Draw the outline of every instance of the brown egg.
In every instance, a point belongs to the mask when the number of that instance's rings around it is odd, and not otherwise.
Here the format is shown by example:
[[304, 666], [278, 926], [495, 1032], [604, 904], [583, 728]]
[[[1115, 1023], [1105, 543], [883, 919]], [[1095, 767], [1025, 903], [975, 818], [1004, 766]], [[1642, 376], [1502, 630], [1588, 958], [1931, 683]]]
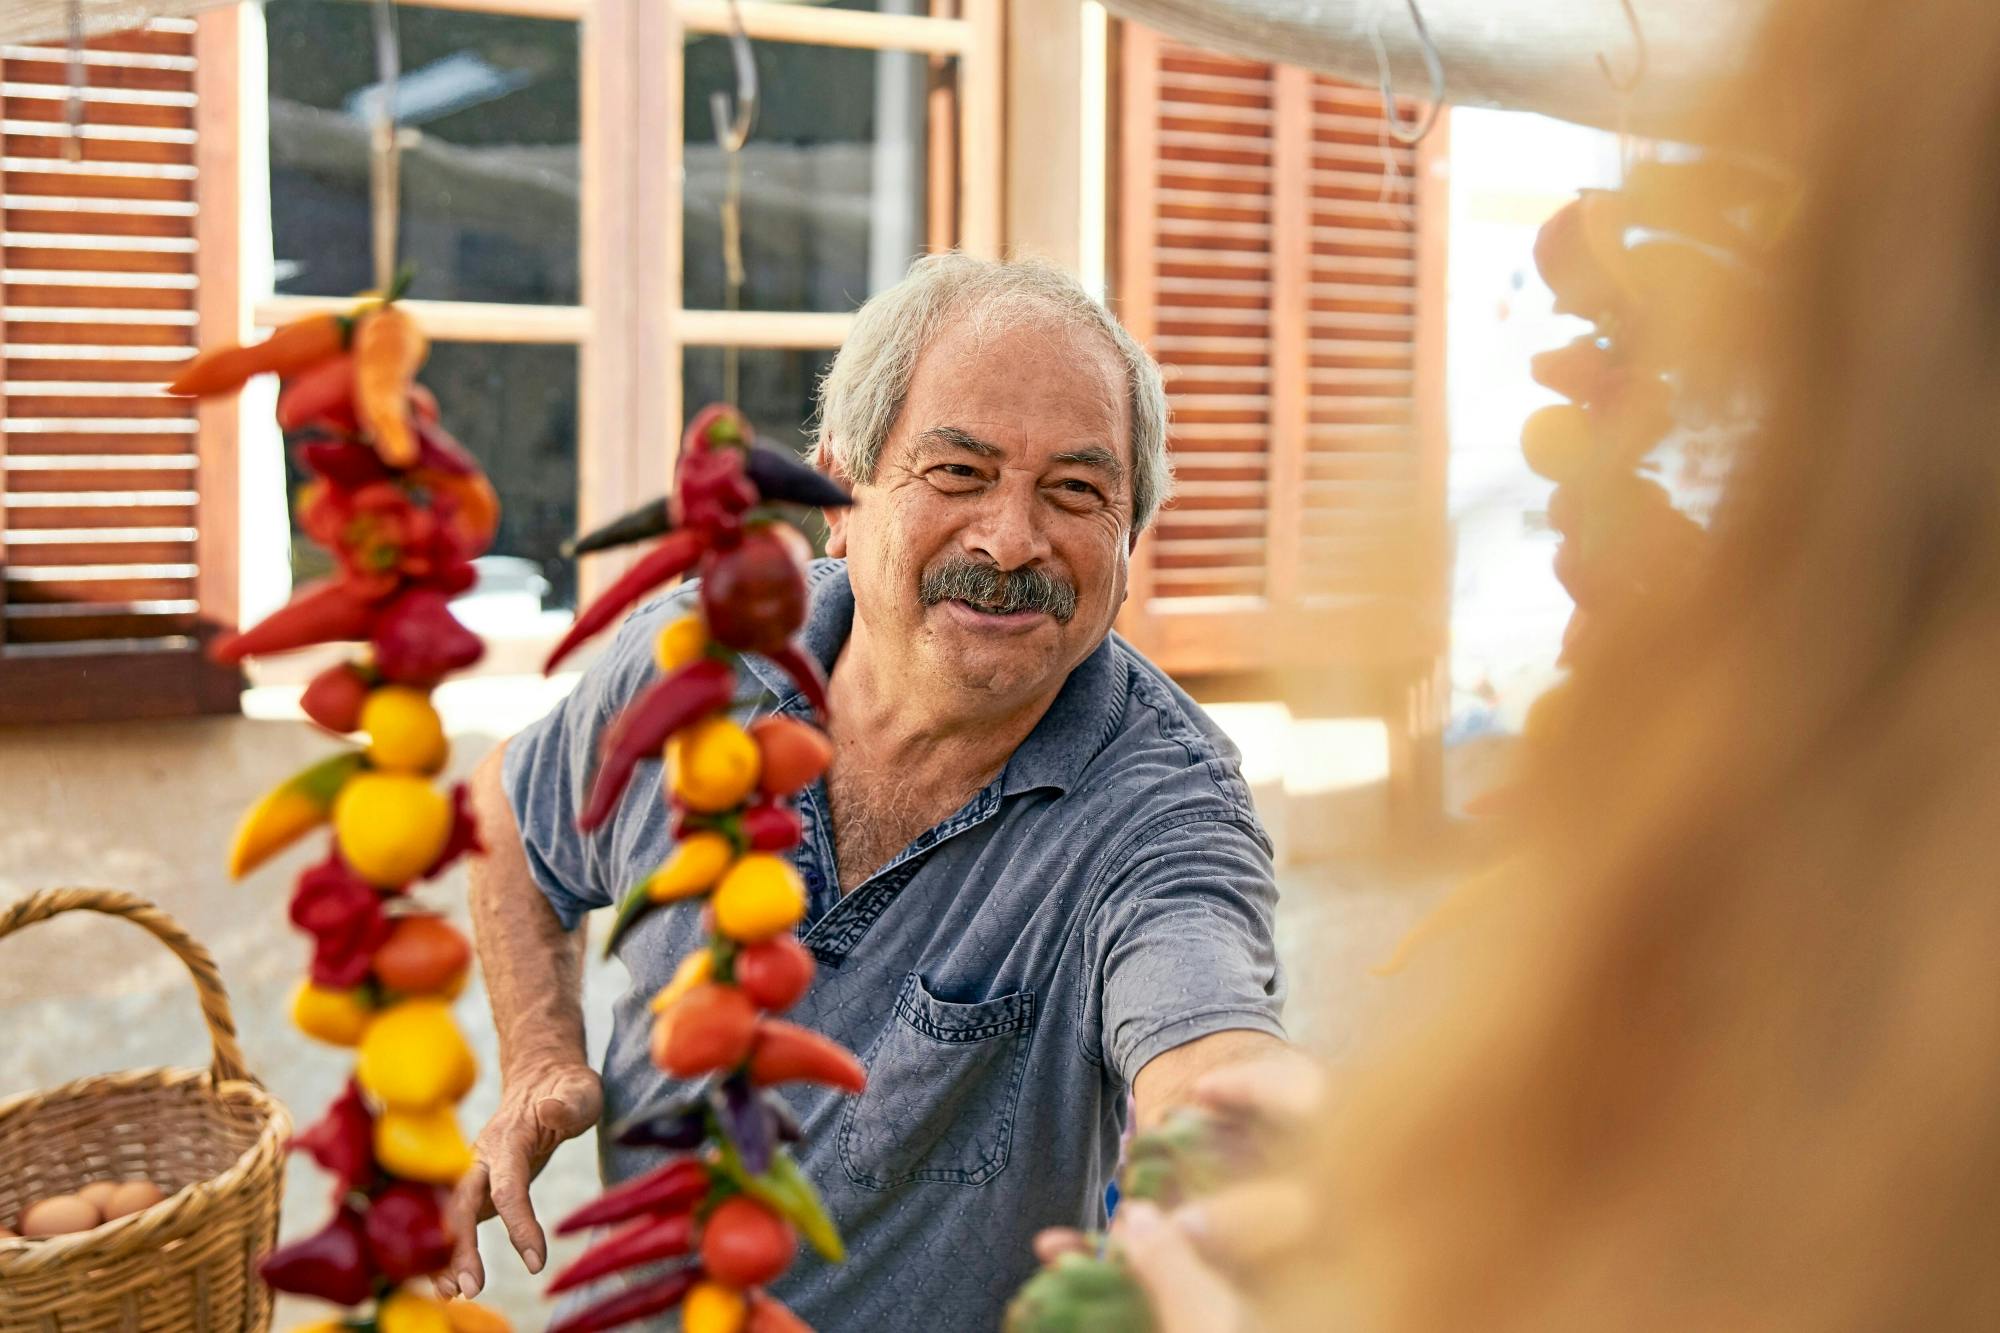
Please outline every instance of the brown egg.
[[90, 1230], [100, 1224], [103, 1217], [95, 1206], [75, 1195], [61, 1195], [42, 1200], [24, 1211], [20, 1219], [21, 1233], [27, 1237], [42, 1237], [68, 1234]]
[[105, 1208], [111, 1195], [119, 1188], [121, 1181], [96, 1181], [76, 1191], [76, 1196], [90, 1203], [102, 1212]]
[[141, 1210], [160, 1202], [165, 1196], [162, 1190], [150, 1181], [139, 1180], [122, 1183], [112, 1194], [103, 1209], [104, 1220], [116, 1219]]

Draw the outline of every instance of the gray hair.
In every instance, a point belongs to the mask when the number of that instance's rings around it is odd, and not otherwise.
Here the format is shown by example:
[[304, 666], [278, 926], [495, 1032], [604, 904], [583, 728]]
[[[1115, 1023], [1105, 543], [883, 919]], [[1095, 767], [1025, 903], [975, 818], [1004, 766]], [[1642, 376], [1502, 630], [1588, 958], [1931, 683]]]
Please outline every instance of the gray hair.
[[993, 261], [953, 252], [919, 258], [904, 279], [869, 300], [858, 312], [853, 328], [819, 387], [818, 442], [856, 483], [872, 480], [884, 445], [905, 400], [919, 355], [951, 321], [968, 317], [1000, 320], [1004, 328], [1051, 316], [1065, 328], [1105, 338], [1123, 367], [1129, 403], [1132, 467], [1133, 532], [1143, 531], [1172, 492], [1172, 470], [1166, 447], [1167, 402], [1159, 368], [1138, 341], [1066, 270], [1042, 260]]

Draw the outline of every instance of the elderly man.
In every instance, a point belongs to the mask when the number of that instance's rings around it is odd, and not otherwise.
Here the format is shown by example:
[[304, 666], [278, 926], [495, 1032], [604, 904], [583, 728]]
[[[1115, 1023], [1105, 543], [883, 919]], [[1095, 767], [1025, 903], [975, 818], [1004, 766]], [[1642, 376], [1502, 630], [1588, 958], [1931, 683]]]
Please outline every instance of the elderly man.
[[[829, 672], [835, 756], [825, 782], [800, 799], [807, 837], [797, 856], [811, 902], [800, 933], [823, 967], [795, 1018], [857, 1050], [870, 1072], [866, 1093], [852, 1099], [815, 1089], [792, 1098], [807, 1131], [801, 1159], [846, 1234], [850, 1257], [837, 1267], [804, 1255], [775, 1291], [822, 1330], [988, 1329], [1031, 1269], [1037, 1230], [1101, 1222], [1105, 1183], [1115, 1167], [1129, 1089], [1143, 1122], [1158, 1118], [1207, 1070], [1281, 1045], [1272, 863], [1232, 748], [1195, 704], [1109, 630], [1127, 591], [1128, 556], [1170, 487], [1161, 379], [1145, 352], [1072, 278], [1053, 268], [940, 255], [867, 304], [823, 387], [819, 459], [857, 499], [833, 520], [832, 558], [814, 564], [805, 643]], [[698, 938], [697, 913], [655, 912], [620, 943], [633, 986], [618, 1004], [602, 1081], [587, 1065], [578, 991], [584, 914], [611, 903], [669, 852], [668, 820], [654, 783], [635, 779], [611, 825], [587, 838], [571, 822], [601, 729], [650, 678], [653, 635], [693, 600], [685, 589], [638, 611], [568, 700], [483, 767], [476, 790], [493, 851], [473, 877], [473, 911], [499, 1035], [504, 1094], [457, 1201], [464, 1215], [493, 1206], [531, 1271], [547, 1254], [527, 1186], [558, 1142], [659, 1096], [665, 1078], [648, 1062], [648, 1000]], [[749, 658], [779, 710], [805, 715], [804, 701], [766, 662]], [[446, 1286], [476, 1291], [484, 1270], [467, 1243]], [[642, 1152], [606, 1152], [613, 1180], [650, 1165]]]

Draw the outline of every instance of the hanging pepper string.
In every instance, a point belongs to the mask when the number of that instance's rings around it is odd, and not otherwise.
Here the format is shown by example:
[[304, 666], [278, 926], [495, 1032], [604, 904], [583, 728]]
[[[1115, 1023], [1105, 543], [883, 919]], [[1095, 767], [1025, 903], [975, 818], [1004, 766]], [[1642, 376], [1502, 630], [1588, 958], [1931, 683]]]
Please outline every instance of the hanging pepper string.
[[374, 32], [379, 86], [371, 130], [371, 225], [375, 290], [387, 294], [396, 281], [398, 242], [400, 157], [396, 104], [401, 65], [395, 0], [377, 0], [374, 13]]

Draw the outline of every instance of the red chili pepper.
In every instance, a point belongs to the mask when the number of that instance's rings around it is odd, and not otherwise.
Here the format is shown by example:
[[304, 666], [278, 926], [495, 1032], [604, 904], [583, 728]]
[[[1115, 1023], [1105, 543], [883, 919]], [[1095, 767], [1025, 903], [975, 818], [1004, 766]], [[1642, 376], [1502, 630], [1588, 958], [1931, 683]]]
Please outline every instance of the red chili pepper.
[[751, 850], [769, 852], [787, 851], [799, 845], [803, 836], [802, 819], [794, 808], [781, 802], [766, 800], [745, 809], [740, 818], [740, 826], [744, 839]]
[[765, 524], [748, 529], [739, 545], [727, 551], [712, 551], [703, 559], [700, 590], [701, 606], [711, 639], [737, 650], [763, 652], [780, 649], [806, 621], [807, 593], [803, 571], [786, 541]]
[[364, 1230], [369, 1254], [378, 1272], [392, 1284], [442, 1270], [452, 1256], [452, 1239], [445, 1226], [443, 1209], [447, 1194], [437, 1186], [398, 1182], [371, 1199], [365, 1215]]
[[342, 1094], [330, 1104], [319, 1120], [292, 1140], [292, 1148], [305, 1150], [321, 1168], [334, 1176], [336, 1199], [369, 1186], [377, 1172], [373, 1153], [374, 1119], [357, 1084], [351, 1078]]
[[750, 1292], [748, 1315], [741, 1333], [814, 1333], [809, 1326], [780, 1301], [761, 1291]]
[[314, 938], [315, 954], [310, 968], [313, 984], [338, 990], [356, 987], [366, 979], [373, 953], [387, 939], [393, 924], [383, 913], [378, 892], [333, 851], [325, 860], [305, 870], [300, 877], [288, 910], [293, 924]]
[[293, 433], [314, 425], [323, 425], [339, 431], [351, 432], [359, 427], [354, 408], [355, 362], [352, 352], [346, 352], [313, 365], [285, 384], [277, 404], [277, 419], [282, 432]]
[[676, 1257], [689, 1253], [693, 1246], [694, 1222], [691, 1210], [663, 1217], [651, 1217], [638, 1221], [591, 1247], [554, 1277], [547, 1290], [553, 1295], [630, 1267]]
[[690, 1266], [625, 1291], [604, 1301], [572, 1314], [549, 1326], [545, 1333], [598, 1333], [662, 1313], [678, 1305], [700, 1279], [700, 1269]]
[[550, 672], [578, 646], [607, 626], [645, 593], [692, 568], [705, 549], [701, 534], [688, 531], [677, 531], [670, 534], [577, 616], [576, 620], [545, 662], [544, 673]]
[[738, 1066], [749, 1052], [757, 1033], [758, 1015], [756, 1007], [741, 988], [721, 983], [698, 984], [657, 1020], [652, 1050], [654, 1061], [663, 1071], [676, 1078], [689, 1079]]
[[832, 479], [785, 450], [773, 447], [751, 447], [746, 454], [745, 471], [758, 490], [762, 501], [778, 501], [819, 508], [847, 507], [853, 503], [852, 497]]
[[826, 677], [818, 662], [794, 640], [776, 649], [763, 651], [762, 655], [789, 675], [823, 723], [830, 718]]
[[400, 594], [384, 608], [372, 636], [377, 671], [386, 681], [423, 686], [433, 685], [451, 673], [473, 665], [484, 655], [483, 642], [450, 613], [447, 593], [435, 587], [417, 587]]
[[468, 449], [437, 422], [436, 400], [423, 385], [415, 385], [412, 391], [415, 427], [420, 449], [418, 467], [458, 476], [474, 475], [482, 470]]
[[352, 585], [336, 578], [306, 585], [284, 606], [248, 630], [221, 636], [209, 647], [209, 657], [222, 664], [235, 664], [247, 657], [283, 652], [323, 643], [368, 639], [381, 613], [380, 607]]
[[582, 832], [591, 832], [604, 823], [614, 811], [639, 761], [659, 754], [670, 735], [709, 713], [725, 708], [733, 696], [735, 675], [727, 663], [704, 657], [686, 665], [653, 685], [618, 716], [606, 734], [604, 756], [576, 825]]
[[258, 1273], [267, 1285], [280, 1291], [322, 1299], [343, 1307], [357, 1305], [373, 1296], [374, 1280], [366, 1252], [362, 1219], [353, 1209], [342, 1207], [323, 1230], [272, 1252], [258, 1262]]
[[645, 1174], [618, 1185], [564, 1219], [556, 1228], [558, 1235], [569, 1235], [593, 1227], [617, 1223], [649, 1213], [667, 1213], [690, 1208], [707, 1194], [712, 1183], [707, 1165], [697, 1157], [678, 1157]]
[[802, 1081], [826, 1085], [857, 1094], [865, 1089], [867, 1073], [855, 1056], [839, 1044], [811, 1030], [778, 1019], [761, 1020], [748, 1062], [748, 1073], [753, 1084], [760, 1087]]

